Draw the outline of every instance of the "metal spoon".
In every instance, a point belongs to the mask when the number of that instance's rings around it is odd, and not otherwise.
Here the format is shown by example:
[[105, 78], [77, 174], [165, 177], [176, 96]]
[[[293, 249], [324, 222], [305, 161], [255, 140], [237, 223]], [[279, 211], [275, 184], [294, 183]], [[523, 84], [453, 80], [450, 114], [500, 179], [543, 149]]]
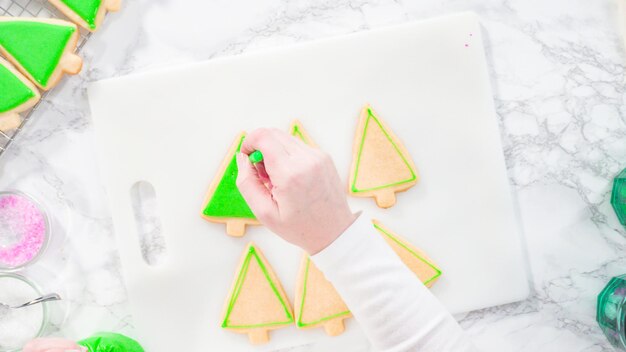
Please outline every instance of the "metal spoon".
[[16, 309], [25, 307], [36, 304], [50, 301], [54, 301], [61, 300], [61, 298], [58, 294], [54, 293], [50, 294], [48, 294], [37, 298], [21, 305], [15, 306], [10, 306], [6, 304], [2, 303], [0, 303], [0, 313], [2, 313], [9, 310], [10, 309]]

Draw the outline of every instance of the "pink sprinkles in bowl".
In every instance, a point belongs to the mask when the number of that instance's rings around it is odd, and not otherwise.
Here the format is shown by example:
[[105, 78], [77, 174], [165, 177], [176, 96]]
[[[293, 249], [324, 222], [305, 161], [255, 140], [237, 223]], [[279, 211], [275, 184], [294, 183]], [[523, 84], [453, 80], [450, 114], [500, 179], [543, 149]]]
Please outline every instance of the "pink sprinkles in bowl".
[[18, 193], [0, 192], [0, 269], [15, 269], [24, 266], [36, 258], [43, 248], [46, 243], [48, 235], [48, 223], [46, 215], [34, 200], [23, 194]]

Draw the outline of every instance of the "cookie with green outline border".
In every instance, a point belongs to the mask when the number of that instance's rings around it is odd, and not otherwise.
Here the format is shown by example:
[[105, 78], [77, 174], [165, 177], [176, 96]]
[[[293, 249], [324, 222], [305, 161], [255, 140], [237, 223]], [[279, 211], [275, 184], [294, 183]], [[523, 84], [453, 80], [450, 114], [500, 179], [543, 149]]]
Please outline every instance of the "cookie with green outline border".
[[201, 216], [208, 221], [216, 223], [225, 223], [227, 235], [239, 237], [244, 236], [247, 225], [260, 225], [260, 223], [237, 188], [236, 182], [238, 171], [236, 160], [236, 153], [239, 152], [241, 145], [247, 133], [241, 132], [235, 139], [218, 170], [207, 191], [202, 207]]
[[358, 197], [373, 197], [380, 208], [389, 208], [397, 202], [395, 193], [405, 191], [415, 185], [419, 179], [419, 175], [411, 157], [402, 143], [382, 119], [376, 115], [368, 104], [362, 109], [359, 119], [353, 144], [353, 156], [349, 181], [349, 194]]
[[296, 317], [296, 326], [301, 329], [309, 329], [323, 326], [326, 333], [330, 336], [337, 336], [344, 332], [345, 328], [344, 324], [344, 320], [350, 318], [352, 315], [345, 303], [331, 283], [326, 279], [324, 275], [315, 265], [307, 254], [303, 252], [296, 287], [294, 306]]
[[18, 114], [33, 107], [40, 100], [40, 94], [37, 88], [24, 76], [8, 62], [0, 58], [0, 93], [0, 131], [6, 131], [13, 130], [19, 126], [22, 121]]
[[290, 303], [279, 280], [264, 256], [255, 244], [250, 242], [246, 247], [241, 257], [239, 267], [236, 272], [232, 287], [225, 304], [222, 322], [222, 328], [241, 334], [248, 334], [249, 339], [252, 344], [263, 344], [269, 341], [269, 331], [289, 326], [294, 323], [293, 312]]
[[294, 119], [291, 124], [290, 127], [289, 131], [290, 135], [294, 136], [302, 141], [306, 144], [312, 147], [317, 147], [316, 143], [312, 140], [310, 136], [307, 132], [303, 127], [300, 121], [296, 119]]
[[82, 27], [92, 32], [96, 31], [99, 27], [108, 11], [115, 12], [119, 10], [121, 6], [121, 0], [48, 0], [50, 4], [51, 4], [57, 8], [71, 20]]
[[77, 26], [73, 23], [61, 20], [51, 19], [24, 18], [0, 16], [0, 53], [31, 81], [41, 89], [48, 90], [56, 85], [65, 74], [77, 74], [82, 68], [82, 59], [74, 53], [78, 42], [79, 34]]
[[405, 239], [384, 226], [376, 219], [372, 220], [374, 227], [382, 235], [385, 240], [396, 253], [408, 268], [415, 273], [418, 278], [423, 282], [425, 286], [430, 287], [438, 280], [442, 273], [441, 269], [436, 265], [434, 261], [430, 258], [422, 251], [413, 245]]
[[[296, 285], [295, 304], [296, 324], [298, 328], [305, 329], [323, 326], [327, 334], [331, 336], [337, 336], [345, 331], [344, 320], [352, 316], [346, 305], [333, 286], [315, 266], [305, 252], [302, 259]], [[385, 227], [378, 220], [373, 220], [373, 226], [410, 270], [415, 273], [418, 279], [423, 282], [426, 287], [431, 287], [441, 275], [441, 271], [434, 262], [422, 251], [411, 244], [405, 239]]]

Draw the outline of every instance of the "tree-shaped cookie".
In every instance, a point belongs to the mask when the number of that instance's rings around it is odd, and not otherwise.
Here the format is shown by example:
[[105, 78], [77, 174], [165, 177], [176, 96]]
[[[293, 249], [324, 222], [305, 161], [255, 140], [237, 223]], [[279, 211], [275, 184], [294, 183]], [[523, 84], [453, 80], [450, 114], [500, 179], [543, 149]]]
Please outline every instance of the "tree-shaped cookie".
[[401, 237], [382, 225], [378, 220], [373, 220], [373, 224], [374, 226], [409, 269], [411, 269], [424, 284], [426, 287], [431, 287], [440, 276], [442, 272], [428, 256], [420, 250]]
[[0, 52], [20, 70], [27, 77], [40, 88], [47, 90], [56, 85], [65, 73], [74, 74], [78, 73], [82, 67], [82, 59], [74, 53], [78, 40], [79, 33], [75, 24], [65, 21], [53, 19], [44, 19], [0, 17]]
[[0, 131], [6, 131], [15, 129], [21, 122], [18, 114], [34, 106], [40, 100], [40, 94], [36, 87], [25, 77], [20, 73], [8, 62], [0, 58]]
[[90, 31], [96, 31], [103, 20], [107, 11], [113, 12], [118, 11], [121, 5], [121, 0], [48, 0], [51, 4], [57, 8], [73, 21], [82, 27]]
[[290, 126], [290, 130], [289, 130], [291, 135], [301, 140], [306, 144], [312, 147], [318, 147], [315, 143], [304, 129], [301, 124], [299, 120], [295, 119], [296, 120], [293, 120]]
[[[296, 287], [295, 302], [296, 325], [303, 329], [323, 326], [328, 335], [335, 336], [341, 334], [344, 330], [343, 320], [349, 318], [351, 314], [346, 305], [333, 286], [315, 266], [306, 253], [302, 259]], [[427, 287], [431, 287], [440, 276], [441, 271], [428, 256], [404, 239], [383, 226], [379, 221], [373, 220], [374, 227], [390, 246], [408, 268], [415, 273], [418, 279]]]
[[245, 137], [245, 132], [242, 132], [235, 140], [230, 148], [217, 173], [210, 185], [203, 204], [202, 216], [209, 221], [213, 222], [226, 224], [226, 231], [228, 235], [239, 237], [245, 235], [246, 225], [256, 225], [260, 224], [251, 210], [237, 187], [236, 182], [238, 173], [238, 169], [236, 161], [236, 154], [240, 149]]
[[353, 157], [350, 176], [349, 193], [354, 196], [361, 197], [374, 197], [377, 205], [382, 208], [392, 207], [396, 201], [395, 193], [407, 190], [418, 182], [418, 174], [416, 168], [406, 149], [384, 121], [376, 115], [370, 106], [365, 106], [361, 111], [353, 146]]
[[261, 344], [269, 341], [269, 331], [291, 325], [294, 321], [292, 308], [284, 291], [277, 277], [259, 249], [253, 243], [249, 243], [242, 255], [240, 265], [234, 280], [231, 292], [226, 302], [223, 317], [222, 328], [248, 335], [252, 344]]
[[298, 328], [306, 329], [322, 326], [328, 335], [332, 336], [336, 336], [342, 333], [345, 329], [343, 320], [351, 317], [350, 311], [331, 283], [325, 278], [323, 274], [311, 261], [307, 254], [303, 254], [298, 277], [295, 296], [295, 303], [296, 324]]

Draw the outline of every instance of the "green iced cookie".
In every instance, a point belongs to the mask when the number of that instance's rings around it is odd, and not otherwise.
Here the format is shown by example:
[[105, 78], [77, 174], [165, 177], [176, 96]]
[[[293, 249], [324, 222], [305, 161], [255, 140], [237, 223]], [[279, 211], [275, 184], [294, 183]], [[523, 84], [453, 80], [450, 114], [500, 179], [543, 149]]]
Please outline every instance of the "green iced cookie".
[[32, 98], [36, 96], [36, 93], [28, 86], [13, 72], [6, 67], [0, 62], [0, 92], [3, 92], [0, 95], [0, 114], [10, 111], [25, 103]]
[[7, 53], [27, 72], [31, 75], [33, 79], [43, 87], [46, 87], [50, 78], [59, 64], [66, 47], [75, 31], [76, 27], [68, 23], [68, 25], [40, 21], [18, 20], [9, 20], [5, 21], [0, 21], [0, 46]]
[[85, 21], [92, 30], [96, 28], [96, 18], [102, 4], [102, 0], [59, 0], [64, 4], [81, 18]]

